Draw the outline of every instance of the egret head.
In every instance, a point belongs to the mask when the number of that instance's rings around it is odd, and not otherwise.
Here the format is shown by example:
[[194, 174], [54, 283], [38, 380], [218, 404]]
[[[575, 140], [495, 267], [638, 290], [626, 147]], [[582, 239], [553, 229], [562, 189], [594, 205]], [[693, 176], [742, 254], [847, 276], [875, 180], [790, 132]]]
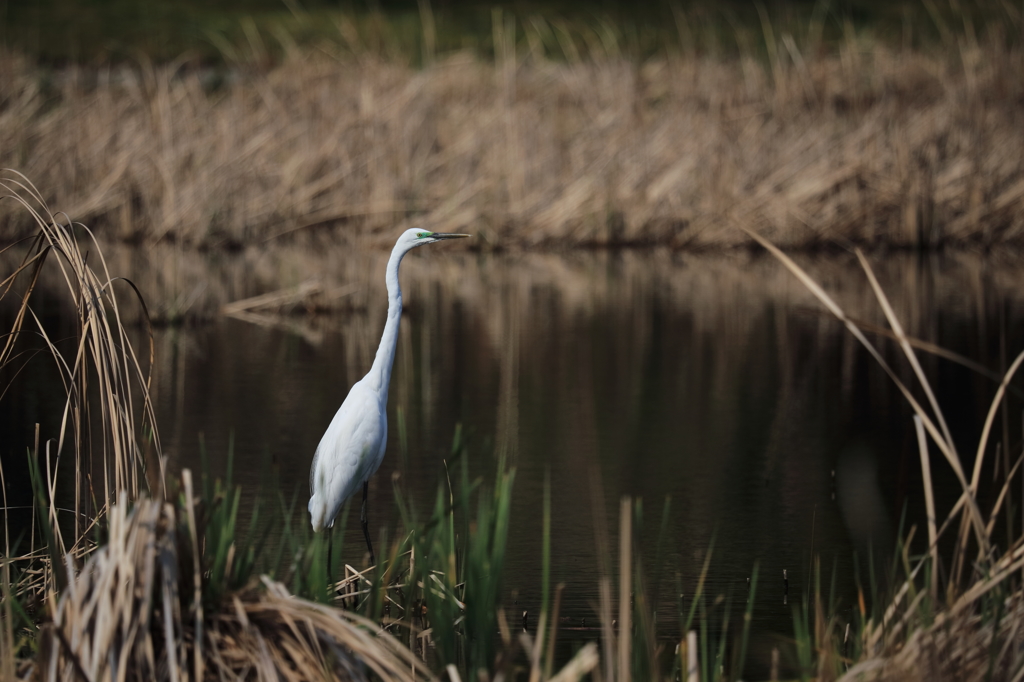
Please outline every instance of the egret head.
[[471, 235], [463, 234], [456, 234], [432, 232], [421, 229], [409, 229], [401, 235], [396, 245], [404, 250], [411, 250], [412, 248], [445, 240], [469, 237]]

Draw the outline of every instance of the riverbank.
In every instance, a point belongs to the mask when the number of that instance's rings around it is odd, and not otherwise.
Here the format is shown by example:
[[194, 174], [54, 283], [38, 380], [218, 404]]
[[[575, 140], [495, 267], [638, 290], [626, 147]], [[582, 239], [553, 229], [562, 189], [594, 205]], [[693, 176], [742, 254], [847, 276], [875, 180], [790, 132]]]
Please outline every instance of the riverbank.
[[[655, 245], [694, 250], [750, 244], [738, 227], [754, 228], [788, 249], [857, 244], [867, 247], [991, 246], [1024, 243], [1024, 50], [1006, 36], [1016, 30], [1008, 19], [946, 32], [942, 48], [903, 48], [848, 25], [845, 40], [825, 45], [811, 31], [775, 33], [766, 21], [758, 35], [737, 28], [738, 54], [679, 49], [643, 59], [623, 55], [614, 41], [562, 45], [569, 59], [550, 59], [541, 36], [559, 36], [557, 25], [537, 19], [524, 37], [496, 18], [494, 60], [467, 51], [440, 55], [423, 68], [412, 68], [405, 59], [358, 47], [359, 34], [348, 35], [348, 49], [293, 47], [278, 64], [238, 55], [230, 68], [210, 68], [184, 60], [167, 65], [43, 68], [16, 54], [0, 54], [0, 163], [30, 176], [50, 204], [91, 226], [105, 242], [168, 243], [209, 250], [294, 241], [315, 248], [325, 236], [359, 248], [386, 247], [402, 227], [474, 232], [475, 248]], [[0, 203], [0, 239], [8, 243], [34, 229], [21, 211]]]

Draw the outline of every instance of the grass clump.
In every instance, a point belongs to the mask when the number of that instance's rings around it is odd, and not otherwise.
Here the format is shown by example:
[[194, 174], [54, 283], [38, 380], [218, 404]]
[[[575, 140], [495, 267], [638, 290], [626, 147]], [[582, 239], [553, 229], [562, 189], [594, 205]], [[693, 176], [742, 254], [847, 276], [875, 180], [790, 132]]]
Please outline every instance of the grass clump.
[[[469, 481], [467, 460], [462, 456], [457, 499], [451, 490], [439, 489], [431, 516], [425, 524], [416, 522], [414, 511], [400, 501], [403, 522], [409, 530], [406, 540], [392, 551], [392, 557], [408, 551], [408, 563], [397, 571], [389, 565], [389, 575], [408, 575], [403, 613], [414, 613], [420, 608], [440, 662], [460, 664], [459, 668], [471, 671], [489, 670], [494, 662], [495, 633], [499, 632], [499, 610], [503, 602], [502, 579], [512, 491], [515, 473], [500, 464], [493, 492], [480, 488], [477, 494], [477, 511], [474, 519], [471, 515], [470, 495], [481, 483]], [[463, 509], [462, 522], [457, 528], [454, 512], [455, 507]]]
[[[0, 369], [9, 383], [38, 355], [50, 359], [64, 397], [50, 433], [37, 426], [25, 474], [33, 472], [33, 498], [38, 504], [38, 525], [47, 532], [45, 548], [56, 565], [61, 556], [82, 557], [94, 545], [95, 522], [120, 494], [133, 500], [147, 490], [156, 495], [162, 495], [163, 462], [149, 389], [153, 347], [149, 336], [149, 357], [139, 357], [120, 318], [127, 303], [116, 294], [123, 287], [131, 297], [139, 294], [132, 283], [111, 275], [91, 232], [84, 225], [58, 221], [48, 209], [41, 195], [23, 175], [8, 173], [0, 180], [1, 204], [19, 208], [36, 225], [27, 250], [18, 267], [0, 282], [0, 302], [13, 310], [13, 322], [0, 347]], [[77, 332], [72, 342], [52, 337], [33, 306], [35, 289], [44, 268], [58, 273], [77, 315]], [[72, 492], [60, 507], [56, 499], [58, 480], [72, 480]], [[10, 529], [6, 526], [6, 557], [23, 548], [11, 546]], [[36, 555], [35, 537], [30, 533], [28, 555]], [[6, 386], [1, 397], [12, 401]], [[145, 310], [140, 296], [135, 301]], [[90, 259], [88, 248], [96, 249]]]
[[[424, 664], [392, 636], [358, 613], [329, 607], [294, 597], [282, 584], [265, 576], [259, 585], [253, 573], [231, 565], [235, 551], [246, 551], [239, 538], [232, 537], [233, 519], [213, 513], [198, 525], [190, 472], [182, 476], [183, 493], [177, 505], [144, 498], [130, 505], [126, 499], [110, 508], [107, 543], [93, 553], [80, 571], [68, 566], [68, 588], [62, 591], [40, 636], [40, 674], [104, 679], [123, 675], [125, 679], [167, 679], [296, 675], [306, 679], [366, 679], [403, 680], [432, 679]], [[239, 587], [232, 583], [240, 575], [247, 581]], [[222, 498], [215, 506], [235, 507]]]

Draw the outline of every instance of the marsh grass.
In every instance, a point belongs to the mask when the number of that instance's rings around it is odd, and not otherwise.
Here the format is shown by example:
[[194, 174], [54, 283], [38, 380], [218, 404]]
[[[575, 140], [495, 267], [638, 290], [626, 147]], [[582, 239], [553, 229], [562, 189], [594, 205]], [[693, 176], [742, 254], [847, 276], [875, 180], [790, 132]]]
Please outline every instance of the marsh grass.
[[[317, 24], [336, 38], [316, 47], [289, 40], [287, 30], [223, 46], [233, 66], [217, 71], [187, 61], [43, 71], [15, 53], [0, 56], [0, 165], [19, 169], [47, 188], [47, 198], [93, 226], [105, 240], [221, 249], [330, 235], [361, 248], [391, 245], [388, 235], [405, 226], [475, 233], [480, 249], [548, 245], [663, 245], [692, 249], [733, 246], [747, 241], [736, 225], [750, 227], [791, 248], [841, 244], [915, 246], [1020, 243], [1024, 232], [1024, 153], [1019, 102], [1024, 93], [1020, 11], [1004, 2], [978, 17], [935, 15], [940, 41], [930, 47], [884, 39], [868, 28], [820, 14], [798, 24], [771, 14], [731, 28], [719, 41], [738, 49], [709, 49], [701, 14], [676, 13], [678, 41], [651, 55], [635, 56], [612, 24], [574, 30], [555, 19], [493, 16], [493, 55], [470, 51], [440, 52], [420, 69], [392, 50], [376, 47], [370, 27], [346, 18]], [[32, 229], [20, 212], [2, 212], [0, 237], [10, 241]], [[258, 56], [274, 40], [287, 48], [282, 61], [265, 63]], [[839, 26], [836, 40], [822, 41], [822, 28]]]
[[[176, 505], [143, 498], [131, 506], [124, 500], [110, 509], [108, 542], [94, 552], [80, 572], [68, 565], [69, 587], [61, 593], [41, 634], [40, 674], [61, 677], [78, 674], [94, 680], [126, 675], [126, 679], [204, 679], [204, 675], [233, 677], [295, 675], [307, 680], [332, 678], [402, 680], [433, 679], [425, 667], [400, 642], [362, 615], [294, 597], [282, 584], [264, 576], [262, 580], [239, 564], [232, 564], [233, 551], [247, 549], [233, 533], [235, 505], [223, 497], [212, 504], [228, 510], [226, 515], [197, 513], [190, 472], [182, 473], [183, 493]], [[246, 583], [236, 587], [231, 579], [244, 574]]]
[[[1012, 506], [1012, 486], [1019, 463], [1005, 467], [998, 493], [985, 512], [978, 487], [985, 459], [1000, 449], [991, 444], [992, 429], [1010, 383], [1024, 359], [1024, 351], [1009, 365], [997, 387], [980, 433], [970, 470], [964, 465], [935, 394], [914, 348], [866, 257], [857, 249], [856, 255], [917, 386], [909, 385], [836, 301], [808, 273], [770, 241], [750, 230], [746, 232], [788, 268], [866, 349], [899, 389], [914, 411], [913, 423], [918, 439], [925, 492], [927, 523], [927, 549], [920, 555], [910, 554], [916, 527], [897, 546], [890, 573], [891, 597], [885, 598], [872, 575], [873, 610], [868, 614], [861, 599], [856, 665], [846, 670], [844, 679], [1018, 679], [1024, 672], [1024, 659], [1021, 655], [1024, 583], [1019, 580], [1024, 563], [1024, 533], [1012, 534], [1002, 548], [995, 529], [1005, 506]], [[840, 651], [834, 617], [826, 619], [820, 603], [820, 588], [815, 590], [813, 627], [804, 601], [803, 612], [794, 614], [800, 666], [805, 679], [810, 673], [813, 652], [817, 652], [817, 679], [833, 679], [855, 660], [836, 654]], [[961, 495], [939, 524], [934, 504], [931, 464], [933, 447], [959, 481]], [[944, 557], [938, 549], [945, 533], [952, 530], [951, 552]]]
[[[15, 206], [36, 225], [19, 265], [0, 282], [0, 301], [14, 310], [13, 323], [0, 348], [0, 368], [9, 382], [30, 362], [52, 361], [61, 384], [52, 388], [67, 395], [54, 433], [41, 433], [37, 424], [34, 448], [28, 453], [38, 525], [52, 561], [65, 556], [80, 557], [90, 549], [95, 521], [121, 493], [136, 498], [145, 490], [162, 496], [163, 465], [149, 390], [153, 348], [151, 335], [147, 357], [139, 357], [131, 344], [121, 317], [123, 308], [134, 304], [146, 309], [132, 282], [111, 276], [91, 232], [83, 225], [60, 221], [50, 212], [38, 191], [22, 175], [6, 174], [0, 181], [1, 203]], [[71, 340], [52, 338], [33, 306], [37, 282], [45, 269], [58, 274], [77, 319], [77, 337]], [[71, 499], [57, 500], [57, 480], [68, 477], [75, 482]], [[15, 547], [5, 514], [5, 556], [10, 559], [25, 547]], [[36, 535], [29, 533], [27, 555], [36, 555]], [[4, 388], [2, 400], [17, 400]], [[47, 571], [44, 576], [56, 576], [57, 571]]]
[[[58, 1], [37, 7], [15, 5], [6, 9], [0, 40], [43, 64], [122, 62], [144, 55], [155, 61], [168, 61], [188, 53], [203, 64], [256, 66], [277, 63], [297, 48], [317, 47], [398, 60], [418, 66], [430, 65], [437, 55], [468, 48], [487, 58], [499, 51], [501, 39], [494, 35], [494, 23], [513, 23], [516, 41], [565, 61], [613, 52], [641, 59], [672, 49], [730, 55], [752, 48], [751, 41], [767, 33], [780, 35], [807, 33], [814, 43], [827, 45], [844, 39], [847, 23], [904, 47], [924, 47], [948, 44], [962, 25], [966, 34], [993, 21], [1018, 18], [1017, 7], [989, 0], [946, 3], [925, 2], [773, 3], [769, 10], [744, 2], [647, 3], [639, 6], [615, 2], [594, 6], [571, 2], [545, 3], [540, 21], [537, 7], [522, 3], [502, 3], [498, 8], [470, 3], [412, 2], [339, 9], [323, 2], [227, 1], [185, 8], [173, 0], [153, 0], [142, 13], [126, 7], [121, 0], [99, 0], [87, 6], [69, 5]], [[772, 50], [765, 44], [757, 50], [767, 60]], [[1017, 38], [1011, 29], [1007, 39]]]
[[[306, 679], [434, 679], [432, 671], [447, 670], [515, 678], [525, 668], [539, 679], [574, 680], [597, 665], [596, 646], [586, 646], [561, 670], [552, 673], [553, 647], [544, 647], [546, 631], [542, 623], [533, 642], [528, 634], [512, 635], [502, 608], [501, 577], [514, 473], [499, 467], [493, 492], [478, 481], [469, 481], [464, 457], [460, 475], [452, 485], [441, 485], [432, 514], [422, 522], [410, 520], [379, 565], [359, 571], [347, 565], [340, 581], [326, 571], [328, 542], [324, 535], [310, 536], [303, 520], [290, 517], [295, 507], [284, 506], [270, 520], [297, 531], [270, 563], [252, 529], [259, 528], [255, 512], [248, 534], [237, 523], [239, 492], [227, 481], [204, 479], [198, 491], [188, 470], [169, 484], [174, 502], [121, 499], [105, 518], [107, 539], [78, 570], [69, 557], [62, 589], [47, 593], [50, 613], [39, 634], [37, 664], [42, 676], [104, 678], [125, 670], [127, 679], [203, 679], [204, 675], [276, 677], [284, 673]], [[405, 520], [416, 516], [398, 497]]]

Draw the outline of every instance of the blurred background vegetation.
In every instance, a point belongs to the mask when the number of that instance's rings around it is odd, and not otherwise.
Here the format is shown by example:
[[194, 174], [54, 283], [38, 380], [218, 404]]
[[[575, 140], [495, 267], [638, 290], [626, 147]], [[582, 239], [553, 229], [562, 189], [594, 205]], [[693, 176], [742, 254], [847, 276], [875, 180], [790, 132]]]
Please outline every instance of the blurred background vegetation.
[[[33, 179], [47, 202], [92, 227], [103, 240], [150, 244], [168, 241], [204, 248], [233, 249], [329, 233], [383, 249], [392, 242], [374, 235], [407, 227], [476, 233], [478, 248], [658, 245], [684, 250], [750, 244], [736, 226], [752, 228], [788, 247], [942, 248], [1024, 244], [1024, 40], [1024, 12], [1014, 0], [924, 0], [896, 3], [826, 0], [790, 2], [491, 3], [448, 0], [330, 3], [325, 0], [43, 0], [32, 2], [0, 2], [0, 164]], [[31, 233], [23, 215], [0, 208], [0, 241], [10, 242]]]
[[336, 21], [339, 16], [353, 17], [358, 26], [376, 25], [393, 45], [404, 46], [409, 61], [421, 62], [426, 32], [439, 52], [467, 49], [493, 56], [492, 12], [497, 9], [517, 20], [521, 28], [529, 17], [540, 15], [575, 32], [610, 25], [626, 40], [619, 46], [638, 59], [673, 50], [679, 43], [679, 14], [700, 18], [701, 30], [694, 36], [700, 50], [729, 54], [746, 50], [735, 38], [744, 28], [762, 29], [762, 17], [770, 15], [777, 26], [805, 26], [816, 18], [821, 21], [824, 41], [840, 40], [847, 23], [858, 32], [869, 29], [876, 39], [916, 47], [941, 47], [943, 35], [966, 22], [978, 25], [1020, 10], [1010, 0], [886, 2], [875, 0], [779, 0], [764, 2], [747, 0], [631, 2], [627, 0], [487, 2], [476, 0], [6, 0], [0, 3], [0, 44], [54, 65], [145, 59], [164, 61], [187, 55], [213, 64], [224, 59], [223, 45], [258, 39], [276, 45], [269, 37], [284, 33], [299, 46], [338, 41]]

